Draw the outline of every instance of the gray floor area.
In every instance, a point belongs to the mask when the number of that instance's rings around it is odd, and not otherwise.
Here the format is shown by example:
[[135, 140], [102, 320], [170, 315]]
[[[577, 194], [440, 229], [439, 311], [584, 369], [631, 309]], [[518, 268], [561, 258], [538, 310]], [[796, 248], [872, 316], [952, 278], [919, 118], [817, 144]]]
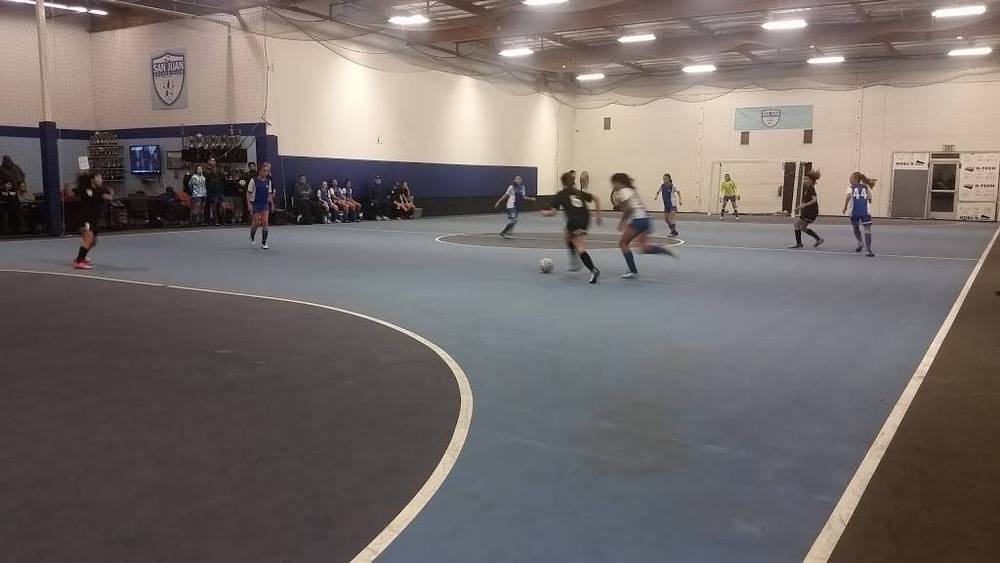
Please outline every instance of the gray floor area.
[[[788, 562], [800, 560], [823, 524], [972, 269], [996, 225], [875, 223], [876, 259], [856, 255], [847, 220], [823, 218], [815, 228], [829, 240], [822, 252], [783, 250], [791, 241], [791, 227], [776, 223], [681, 221], [681, 259], [640, 256], [641, 279], [630, 282], [616, 278], [625, 266], [616, 250], [596, 250], [592, 255], [608, 276], [599, 286], [587, 286], [584, 275], [563, 272], [567, 257], [561, 251], [441, 244], [434, 239], [445, 234], [498, 232], [505, 220], [499, 215], [370, 224], [274, 228], [271, 251], [250, 250], [243, 229], [105, 237], [94, 256], [98, 275], [249, 292], [316, 301], [383, 318], [429, 337], [456, 358], [471, 379], [475, 401], [473, 426], [459, 463], [434, 499], [384, 555], [383, 561], [695, 561]], [[71, 239], [0, 243], [0, 267], [66, 271], [76, 245]], [[524, 215], [519, 228], [525, 232], [558, 232], [562, 221]], [[542, 256], [557, 260], [556, 274], [542, 276], [535, 267]], [[611, 221], [598, 231], [613, 233]]]

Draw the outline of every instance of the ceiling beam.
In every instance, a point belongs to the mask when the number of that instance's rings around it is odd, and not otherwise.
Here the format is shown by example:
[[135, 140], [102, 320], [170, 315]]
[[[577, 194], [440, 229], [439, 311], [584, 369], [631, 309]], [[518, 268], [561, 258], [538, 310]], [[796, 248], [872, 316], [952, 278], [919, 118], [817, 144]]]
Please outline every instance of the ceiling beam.
[[638, 59], [702, 57], [731, 52], [744, 53], [749, 50], [808, 49], [814, 46], [817, 52], [834, 51], [831, 47], [871, 43], [885, 43], [953, 38], [957, 35], [972, 36], [997, 34], [1000, 29], [1000, 14], [979, 20], [947, 26], [936, 24], [932, 27], [926, 18], [889, 23], [812, 25], [807, 31], [774, 33], [762, 30], [742, 33], [722, 34], [706, 37], [668, 37], [640, 45], [626, 45], [614, 44], [592, 48], [584, 53], [560, 50], [540, 53], [525, 62], [537, 68], [556, 69], [566, 66], [594, 66]]
[[436, 0], [438, 3], [470, 13], [480, 16], [486, 16], [490, 11], [489, 9], [475, 4], [470, 0]]
[[716, 15], [747, 13], [794, 8], [812, 8], [834, 5], [843, 5], [846, 0], [669, 0], [622, 0], [613, 4], [582, 10], [555, 11], [522, 7], [497, 15], [491, 13], [439, 24], [437, 29], [410, 31], [409, 35], [412, 40], [429, 43], [465, 42], [497, 37], [514, 37], [539, 35], [544, 33], [613, 26], [620, 26], [676, 19], [684, 19]]

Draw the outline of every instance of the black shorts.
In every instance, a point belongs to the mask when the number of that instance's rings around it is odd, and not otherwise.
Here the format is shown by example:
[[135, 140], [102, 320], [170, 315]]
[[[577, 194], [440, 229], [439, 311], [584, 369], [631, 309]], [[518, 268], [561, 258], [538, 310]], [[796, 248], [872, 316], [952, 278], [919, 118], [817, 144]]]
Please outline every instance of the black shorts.
[[813, 223], [817, 220], [818, 216], [819, 215], [802, 215], [798, 218], [802, 221], [809, 224]]
[[572, 220], [567, 221], [566, 228], [567, 233], [573, 233], [586, 234], [587, 230], [588, 230], [590, 221], [588, 216], [588, 218], [584, 220], [580, 219]]

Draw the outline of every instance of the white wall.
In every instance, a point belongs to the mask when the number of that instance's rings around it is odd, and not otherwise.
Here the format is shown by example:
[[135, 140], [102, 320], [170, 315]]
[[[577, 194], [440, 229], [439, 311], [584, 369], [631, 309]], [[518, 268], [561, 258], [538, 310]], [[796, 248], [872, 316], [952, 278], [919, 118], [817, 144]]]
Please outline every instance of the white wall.
[[[572, 157], [573, 168], [590, 170], [597, 190], [604, 189], [604, 179], [617, 170], [633, 174], [646, 198], [651, 200], [664, 172], [670, 172], [685, 195], [686, 211], [713, 209], [710, 197], [715, 195], [711, 166], [713, 161], [749, 159], [810, 161], [824, 172], [819, 191], [823, 214], [838, 214], [849, 174], [857, 169], [884, 181], [875, 192], [874, 212], [883, 216], [888, 214], [892, 151], [938, 151], [945, 144], [955, 144], [960, 151], [1000, 150], [1000, 103], [1000, 83], [953, 83], [913, 88], [878, 87], [852, 91], [821, 91], [813, 90], [736, 92], [702, 104], [663, 100], [639, 107], [613, 106], [597, 110], [576, 110]], [[752, 131], [750, 146], [739, 145], [739, 132], [733, 129], [735, 107], [813, 104], [815, 139], [812, 145], [803, 144], [801, 130]], [[602, 131], [603, 117], [613, 117], [613, 131]]]
[[[3, 71], [0, 76], [0, 125], [35, 126], [43, 119], [40, 97], [40, 75], [38, 63], [38, 45], [33, 6], [8, 4], [0, 7], [0, 52], [4, 54]], [[90, 38], [80, 16], [73, 15], [48, 20], [47, 28], [50, 36], [50, 74], [52, 87], [49, 91], [54, 120], [60, 127], [89, 129], [94, 120], [94, 106], [92, 92], [92, 65], [89, 46]]]
[[[267, 43], [274, 70], [271, 76], [269, 109], [270, 130], [279, 136], [282, 155], [466, 164], [523, 165], [539, 167], [539, 193], [554, 193], [560, 149], [571, 151], [569, 129], [560, 130], [559, 114], [573, 115], [547, 95], [511, 96], [480, 80], [438, 72], [389, 73], [372, 70], [345, 60], [314, 43], [276, 40]], [[566, 128], [572, 121], [563, 119]]]

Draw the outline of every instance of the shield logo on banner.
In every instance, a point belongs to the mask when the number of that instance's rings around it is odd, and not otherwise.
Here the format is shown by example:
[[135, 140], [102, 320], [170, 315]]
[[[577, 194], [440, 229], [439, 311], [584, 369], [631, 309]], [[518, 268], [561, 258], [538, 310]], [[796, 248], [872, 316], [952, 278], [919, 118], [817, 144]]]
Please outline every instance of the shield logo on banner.
[[761, 112], [762, 123], [768, 128], [773, 128], [778, 125], [781, 117], [781, 110], [777, 109], [766, 109]]
[[183, 89], [185, 78], [185, 55], [179, 54], [166, 53], [151, 60], [151, 70], [155, 92], [161, 101], [167, 105], [175, 104]]

